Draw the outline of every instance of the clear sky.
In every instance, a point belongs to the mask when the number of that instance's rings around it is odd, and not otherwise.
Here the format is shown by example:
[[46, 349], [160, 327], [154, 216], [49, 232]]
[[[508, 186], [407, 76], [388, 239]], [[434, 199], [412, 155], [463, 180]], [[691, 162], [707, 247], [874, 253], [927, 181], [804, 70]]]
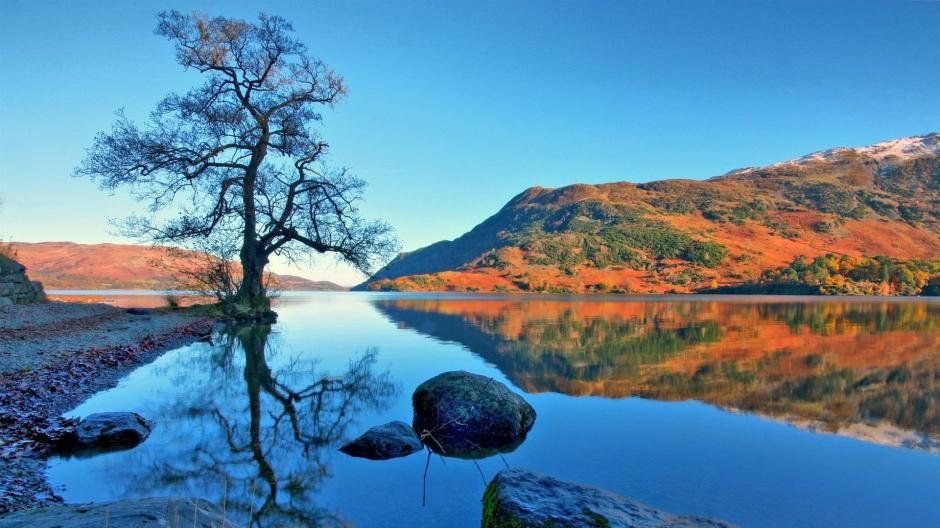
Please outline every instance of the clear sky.
[[[265, 11], [288, 18], [309, 48], [345, 77], [351, 92], [340, 108], [326, 113], [323, 131], [332, 146], [331, 163], [347, 166], [370, 183], [362, 212], [391, 222], [407, 250], [461, 235], [527, 187], [672, 178], [706, 178], [738, 167], [763, 165], [833, 146], [854, 146], [940, 130], [940, 2], [934, 1], [571, 1], [402, 1], [263, 2]], [[24, 241], [70, 240], [80, 242], [121, 241], [110, 234], [107, 219], [134, 211], [137, 205], [124, 195], [111, 196], [70, 175], [97, 131], [109, 128], [118, 107], [137, 118], [145, 117], [163, 95], [199, 82], [175, 63], [170, 44], [152, 33], [157, 12], [170, 8], [243, 18], [255, 18], [260, 2], [82, 1], [0, 0], [0, 237]], [[276, 268], [282, 271], [352, 284], [361, 278], [327, 258], [300, 269]]]

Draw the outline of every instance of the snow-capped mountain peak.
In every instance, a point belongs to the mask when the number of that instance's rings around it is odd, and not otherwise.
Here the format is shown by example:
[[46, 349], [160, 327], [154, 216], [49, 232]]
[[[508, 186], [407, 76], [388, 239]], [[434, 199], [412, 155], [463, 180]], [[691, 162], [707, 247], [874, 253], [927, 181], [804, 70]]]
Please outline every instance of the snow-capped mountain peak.
[[[776, 163], [763, 168], [774, 168], [795, 165], [805, 165], [809, 163], [831, 161], [851, 154], [855, 154], [876, 160], [879, 164], [893, 164], [907, 160], [928, 156], [940, 156], [940, 133], [936, 132], [919, 136], [915, 136], [886, 141], [863, 147], [837, 147], [815, 152], [804, 156], [786, 161]], [[726, 175], [738, 175], [762, 169], [758, 167], [749, 167], [731, 171]]]
[[895, 139], [863, 147], [850, 148], [846, 147], [839, 147], [816, 152], [796, 159], [775, 164], [771, 166], [794, 164], [804, 164], [809, 162], [829, 160], [837, 156], [853, 152], [857, 154], [872, 158], [880, 162], [885, 161], [894, 162], [931, 155], [940, 155], [940, 133], [932, 133], [926, 135]]

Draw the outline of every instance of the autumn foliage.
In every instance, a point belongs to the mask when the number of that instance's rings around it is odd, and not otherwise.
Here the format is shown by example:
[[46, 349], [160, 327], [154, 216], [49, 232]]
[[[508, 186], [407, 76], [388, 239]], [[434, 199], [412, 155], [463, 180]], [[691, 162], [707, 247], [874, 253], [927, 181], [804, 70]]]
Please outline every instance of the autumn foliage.
[[808, 260], [802, 256], [795, 259], [788, 266], [765, 272], [762, 277], [762, 283], [794, 283], [818, 288], [820, 293], [832, 295], [920, 295], [931, 281], [940, 280], [940, 260], [902, 260], [882, 256], [872, 257], [858, 257], [828, 254]]

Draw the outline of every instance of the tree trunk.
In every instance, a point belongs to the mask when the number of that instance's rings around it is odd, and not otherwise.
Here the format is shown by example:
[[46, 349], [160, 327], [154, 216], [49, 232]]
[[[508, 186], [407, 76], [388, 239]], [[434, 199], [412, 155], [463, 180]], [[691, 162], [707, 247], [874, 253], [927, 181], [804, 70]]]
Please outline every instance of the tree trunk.
[[259, 313], [269, 309], [269, 304], [266, 294], [264, 282], [264, 270], [268, 259], [251, 251], [243, 250], [240, 256], [243, 273], [242, 280], [235, 301]]
[[247, 317], [253, 319], [263, 319], [266, 314], [270, 313], [270, 305], [265, 293], [264, 284], [264, 269], [269, 260], [260, 247], [257, 235], [255, 201], [255, 184], [259, 168], [265, 158], [269, 134], [266, 123], [259, 123], [262, 127], [262, 135], [254, 149], [242, 185], [242, 196], [245, 222], [240, 257], [243, 275], [241, 284], [236, 296], [236, 303], [240, 312], [247, 310]]

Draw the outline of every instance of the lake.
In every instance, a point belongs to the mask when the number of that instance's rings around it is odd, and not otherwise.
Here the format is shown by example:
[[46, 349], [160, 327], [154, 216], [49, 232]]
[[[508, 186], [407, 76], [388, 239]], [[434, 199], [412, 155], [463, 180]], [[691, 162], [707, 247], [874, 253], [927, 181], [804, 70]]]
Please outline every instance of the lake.
[[[252, 526], [479, 526], [484, 483], [509, 464], [608, 489], [674, 513], [715, 516], [746, 527], [940, 526], [940, 303], [913, 299], [702, 297], [631, 298], [342, 293], [289, 294], [279, 300], [277, 325], [231, 329], [209, 342], [184, 346], [133, 372], [113, 389], [95, 395], [70, 414], [123, 410], [137, 411], [157, 424], [148, 440], [135, 449], [85, 458], [56, 458], [49, 461], [48, 476], [69, 503], [161, 495], [205, 497], [224, 506], [227, 517]], [[389, 420], [411, 421], [411, 393], [420, 382], [450, 369], [486, 374], [526, 397], [539, 415], [526, 441], [512, 453], [475, 461], [434, 457], [424, 482], [425, 453], [383, 462], [352, 458], [336, 451], [341, 442]]]

